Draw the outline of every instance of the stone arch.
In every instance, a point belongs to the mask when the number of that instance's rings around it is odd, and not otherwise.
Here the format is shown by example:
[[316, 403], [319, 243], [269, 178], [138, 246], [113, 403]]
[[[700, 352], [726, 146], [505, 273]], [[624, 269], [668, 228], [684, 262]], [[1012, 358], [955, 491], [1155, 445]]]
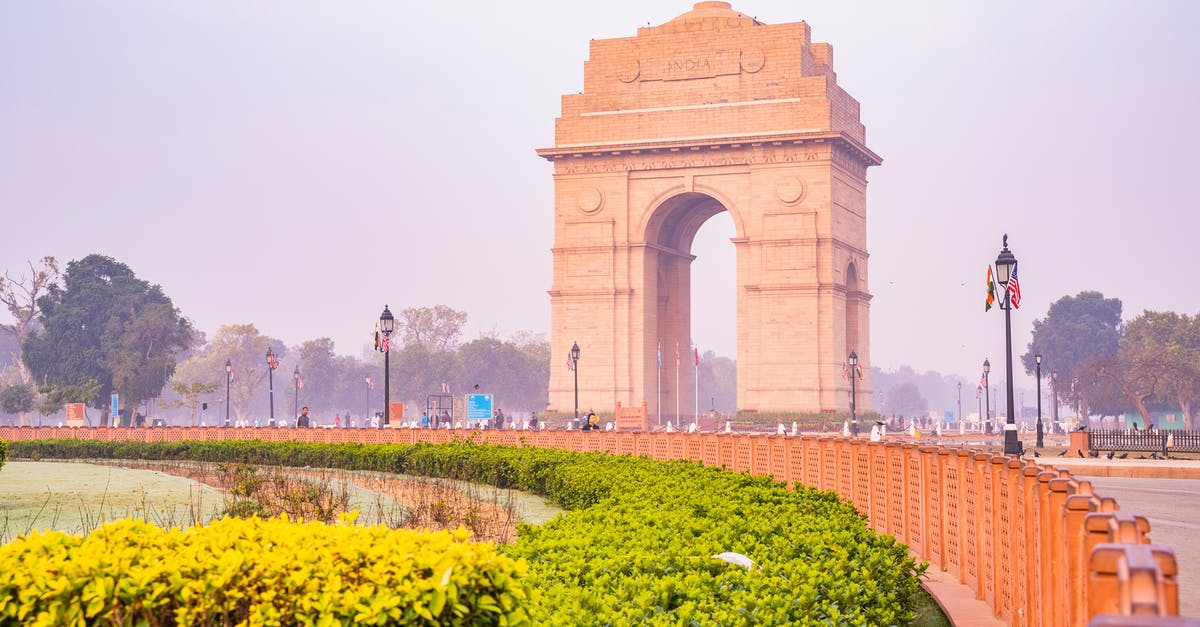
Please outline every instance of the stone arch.
[[[866, 283], [866, 168], [881, 162], [865, 145], [865, 130], [857, 118], [858, 103], [836, 84], [830, 45], [812, 42], [806, 23], [767, 25], [744, 16], [723, 3], [705, 2], [672, 22], [638, 29], [637, 37], [592, 41], [581, 93], [564, 96], [553, 147], [537, 151], [554, 164], [555, 204], [554, 280], [550, 291], [552, 364], [565, 364], [567, 352], [576, 341], [583, 350], [578, 373], [580, 404], [598, 409], [645, 404], [657, 414], [659, 350], [666, 370], [663, 415], [691, 414], [691, 367], [675, 373], [675, 349], [690, 350], [692, 242], [702, 224], [721, 211], [729, 211], [735, 230], [737, 329], [738, 406], [761, 411], [824, 411], [849, 407], [840, 368], [853, 342], [863, 364], [869, 364], [868, 302]], [[565, 368], [551, 368], [550, 409], [571, 410], [575, 376]], [[860, 385], [861, 401], [870, 398], [869, 388]]]

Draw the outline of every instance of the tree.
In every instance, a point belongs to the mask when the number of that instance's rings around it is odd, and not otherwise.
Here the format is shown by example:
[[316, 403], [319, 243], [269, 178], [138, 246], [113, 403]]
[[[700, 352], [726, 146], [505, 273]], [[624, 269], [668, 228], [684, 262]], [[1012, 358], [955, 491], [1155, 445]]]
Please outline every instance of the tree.
[[195, 414], [196, 405], [201, 395], [210, 394], [218, 389], [220, 383], [197, 381], [187, 382], [179, 380], [173, 380], [171, 383], [171, 389], [183, 399], [183, 405], [189, 408], [190, 414], [190, 425], [196, 425]]
[[419, 345], [432, 352], [450, 351], [455, 349], [467, 320], [467, 314], [444, 305], [439, 305], [432, 307], [408, 308], [401, 311], [397, 317], [397, 323], [399, 334], [405, 346]]
[[903, 416], [913, 416], [926, 411], [928, 407], [928, 402], [921, 393], [917, 385], [909, 380], [892, 386], [888, 392], [885, 410], [888, 414]]
[[32, 411], [36, 405], [36, 394], [31, 385], [21, 383], [0, 388], [0, 411], [10, 414], [25, 414]]
[[219, 402], [223, 404], [226, 384], [225, 364], [228, 359], [234, 370], [233, 381], [229, 384], [230, 410], [237, 420], [251, 422], [252, 414], [265, 415], [268, 401], [268, 370], [265, 356], [268, 348], [272, 348], [281, 361], [287, 356], [287, 348], [281, 341], [263, 335], [252, 323], [221, 326], [212, 340], [204, 349], [179, 365], [179, 378], [184, 381], [217, 381], [217, 389], [213, 392]]
[[1200, 394], [1200, 318], [1169, 312], [1158, 312], [1147, 310], [1125, 326], [1125, 335], [1120, 339], [1118, 354], [1121, 367], [1124, 371], [1135, 373], [1139, 380], [1146, 382], [1139, 390], [1143, 403], [1137, 407], [1150, 425], [1145, 405], [1154, 395], [1177, 404], [1184, 416], [1185, 428], [1190, 429], [1192, 425], [1192, 407]]
[[118, 392], [129, 407], [159, 394], [174, 371], [177, 357], [192, 344], [194, 332], [189, 321], [181, 315], [160, 287], [137, 278], [129, 267], [109, 257], [90, 255], [82, 259], [70, 262], [63, 277], [65, 288], [53, 283], [38, 301], [42, 328], [29, 333], [22, 345], [22, 358], [32, 375], [47, 386], [79, 387], [94, 381], [100, 384], [97, 395], [85, 402], [96, 408], [105, 407], [111, 392]]
[[516, 410], [542, 411], [548, 403], [549, 357], [542, 359], [539, 354], [532, 356], [512, 342], [504, 342], [490, 338], [480, 338], [462, 346], [458, 352], [458, 372], [455, 378], [465, 389], [474, 389], [474, 385], [480, 385], [480, 391], [495, 392], [497, 405]]
[[[0, 324], [0, 331], [9, 333], [15, 341], [11, 351], [12, 359], [21, 382], [28, 385], [32, 382], [31, 374], [21, 357], [21, 347], [36, 323], [37, 313], [37, 300], [58, 280], [60, 273], [58, 263], [54, 257], [48, 256], [40, 259], [40, 268], [34, 266], [33, 262], [28, 262], [29, 274], [15, 279], [7, 270], [0, 280], [0, 302], [5, 305], [13, 319], [12, 324]], [[32, 409], [21, 412], [20, 420], [21, 424], [31, 424], [28, 413]]]
[[[292, 352], [297, 355], [304, 389], [300, 390], [300, 395], [315, 414], [335, 411], [341, 406], [339, 402], [342, 391], [348, 381], [339, 371], [341, 365], [334, 351], [334, 341], [328, 338], [320, 338], [304, 342]], [[288, 386], [287, 397], [295, 401], [296, 388], [294, 383]], [[290, 378], [293, 371], [287, 371], [286, 376]]]
[[703, 352], [698, 370], [700, 397], [697, 413], [702, 413], [706, 409], [732, 414], [737, 411], [736, 395], [737, 391], [737, 381], [736, 362], [731, 358], [718, 356], [712, 350]]
[[[1035, 354], [1043, 354], [1042, 370], [1057, 373], [1059, 382], [1092, 377], [1098, 358], [1115, 356], [1121, 332], [1121, 301], [1115, 298], [1107, 299], [1100, 292], [1086, 291], [1074, 296], [1064, 296], [1051, 305], [1045, 318], [1034, 320], [1032, 340], [1021, 360], [1027, 374], [1035, 373]], [[1087, 397], [1084, 395], [1082, 415], [1087, 416]]]

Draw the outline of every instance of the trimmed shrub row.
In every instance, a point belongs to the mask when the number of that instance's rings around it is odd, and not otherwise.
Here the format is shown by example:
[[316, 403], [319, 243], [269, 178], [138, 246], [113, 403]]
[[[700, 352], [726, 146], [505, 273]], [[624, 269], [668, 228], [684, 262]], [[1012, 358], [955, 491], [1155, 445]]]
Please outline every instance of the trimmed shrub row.
[[[833, 493], [801, 488], [791, 491], [769, 479], [707, 468], [691, 462], [659, 462], [639, 457], [458, 443], [435, 445], [378, 445], [240, 441], [177, 442], [121, 442], [60, 440], [13, 443], [15, 457], [178, 459], [377, 470], [469, 480], [538, 493], [572, 511], [538, 527], [521, 525], [518, 541], [503, 551], [529, 565], [523, 583], [536, 590], [526, 607], [530, 620], [539, 625], [760, 625], [765, 624], [876, 625], [907, 624], [922, 570], [894, 539], [870, 531], [863, 516]], [[754, 562], [748, 569], [713, 557], [726, 551], [746, 556]]]
[[492, 544], [468, 542], [468, 532], [421, 532], [342, 524], [331, 526], [318, 522], [296, 524], [284, 517], [267, 520], [230, 518], [184, 530], [164, 530], [142, 521], [127, 519], [107, 524], [83, 538], [52, 531], [22, 537], [0, 548], [0, 624], [84, 625], [89, 624], [160, 625], [300, 624], [425, 625], [528, 625], [529, 585], [520, 581], [526, 566], [500, 554]]

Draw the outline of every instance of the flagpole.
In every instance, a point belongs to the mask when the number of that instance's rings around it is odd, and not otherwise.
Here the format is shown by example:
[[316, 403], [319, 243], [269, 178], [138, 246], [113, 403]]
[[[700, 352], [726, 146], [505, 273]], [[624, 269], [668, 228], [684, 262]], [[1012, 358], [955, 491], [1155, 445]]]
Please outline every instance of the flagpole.
[[694, 383], [695, 389], [694, 395], [693, 416], [694, 421], [698, 419], [698, 382], [699, 378], [698, 365], [698, 348], [694, 347], [693, 359], [694, 367], [694, 375], [695, 379]]
[[661, 404], [661, 342], [660, 342], [657, 349], [657, 378], [656, 401], [657, 421], [659, 426], [662, 427]]
[[680, 400], [681, 394], [680, 383], [680, 365], [681, 365], [677, 346], [676, 353], [676, 386], [675, 390], [676, 394], [676, 411], [675, 420], [678, 424], [680, 413]]

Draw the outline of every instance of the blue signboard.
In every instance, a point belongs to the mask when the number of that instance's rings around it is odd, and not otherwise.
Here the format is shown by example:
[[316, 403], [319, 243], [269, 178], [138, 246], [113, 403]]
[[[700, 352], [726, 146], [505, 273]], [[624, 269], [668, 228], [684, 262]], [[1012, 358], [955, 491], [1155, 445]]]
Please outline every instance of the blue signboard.
[[111, 417], [115, 418], [118, 417], [119, 397], [118, 393], [113, 392], [111, 396]]
[[467, 397], [467, 416], [468, 420], [486, 420], [492, 418], [493, 412], [493, 396], [490, 394], [469, 394]]

